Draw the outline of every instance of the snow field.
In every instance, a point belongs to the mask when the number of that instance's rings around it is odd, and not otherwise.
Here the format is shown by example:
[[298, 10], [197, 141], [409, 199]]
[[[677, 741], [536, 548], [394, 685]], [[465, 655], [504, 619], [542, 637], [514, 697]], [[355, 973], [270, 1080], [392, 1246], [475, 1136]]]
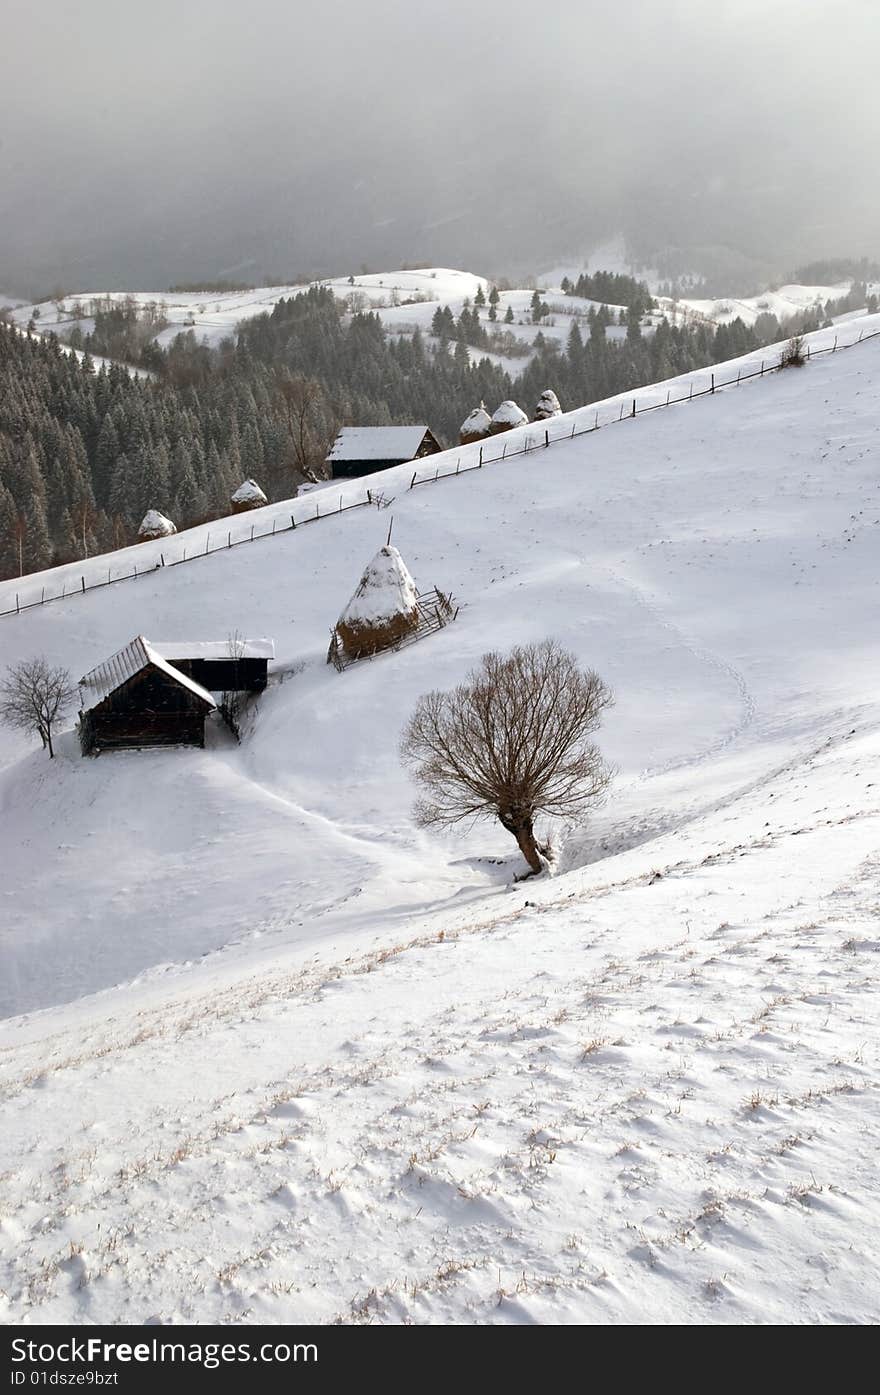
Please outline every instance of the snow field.
[[[5, 662], [42, 652], [80, 674], [132, 638], [223, 640], [231, 629], [276, 640], [276, 680], [250, 712], [248, 739], [235, 748], [218, 732], [207, 749], [79, 759], [71, 732], [53, 765], [14, 733], [0, 732], [0, 836], [6, 854], [1, 902], [0, 1314], [12, 1321], [877, 1322], [878, 1222], [875, 1175], [880, 710], [877, 702], [878, 340], [851, 351], [412, 492], [406, 466], [374, 481], [394, 499], [394, 541], [419, 585], [453, 590], [464, 606], [455, 625], [408, 649], [338, 674], [324, 663], [329, 629], [387, 530], [389, 513], [369, 509], [0, 621]], [[560, 831], [560, 875], [513, 885], [513, 842], [492, 825], [442, 839], [415, 829], [396, 739], [419, 693], [458, 682], [484, 651], [553, 635], [609, 680], [618, 697], [598, 740], [619, 771], [608, 805], [584, 828]]]

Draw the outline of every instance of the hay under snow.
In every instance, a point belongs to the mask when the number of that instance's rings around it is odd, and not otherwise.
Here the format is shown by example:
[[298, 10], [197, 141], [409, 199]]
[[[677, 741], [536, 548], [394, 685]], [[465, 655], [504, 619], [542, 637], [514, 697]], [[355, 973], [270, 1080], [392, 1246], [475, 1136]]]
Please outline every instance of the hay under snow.
[[534, 421], [540, 421], [562, 415], [562, 408], [556, 393], [551, 389], [546, 389], [541, 394], [535, 408]]
[[254, 479], [248, 478], [239, 486], [231, 496], [232, 513], [236, 514], [265, 506], [268, 502], [267, 496]]
[[416, 585], [398, 550], [393, 545], [385, 545], [375, 556], [364, 572], [357, 588], [338, 620], [336, 629], [346, 654], [353, 658], [364, 657], [390, 647], [417, 628], [419, 619]]
[[511, 400], [504, 400], [496, 410], [491, 419], [490, 430], [491, 434], [498, 434], [528, 423], [528, 417], [520, 408], [517, 403]]
[[473, 410], [463, 422], [460, 429], [460, 445], [467, 445], [484, 439], [490, 434], [491, 418], [483, 405]]
[[151, 509], [145, 514], [138, 530], [138, 537], [140, 541], [147, 541], [169, 536], [177, 533], [177, 528], [172, 521], [157, 510]]

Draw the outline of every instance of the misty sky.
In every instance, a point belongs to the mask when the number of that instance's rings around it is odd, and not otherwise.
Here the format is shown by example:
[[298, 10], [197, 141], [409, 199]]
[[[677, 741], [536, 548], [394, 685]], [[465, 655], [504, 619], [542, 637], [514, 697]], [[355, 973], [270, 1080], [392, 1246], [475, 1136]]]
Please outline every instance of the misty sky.
[[323, 0], [318, 6], [291, 0], [163, 0], [81, 0], [81, 4], [0, 0], [4, 60], [0, 100], [0, 289], [30, 291], [124, 285], [160, 289], [174, 281], [225, 275], [247, 280], [340, 272], [408, 260], [455, 264], [496, 275], [542, 269], [621, 229], [637, 247], [729, 248], [747, 264], [787, 267], [808, 256], [880, 253], [876, 158], [880, 133], [880, 3], [868, 0], [717, 0], [713, 9], [697, 0], [550, 0], [542, 5], [492, 0]]

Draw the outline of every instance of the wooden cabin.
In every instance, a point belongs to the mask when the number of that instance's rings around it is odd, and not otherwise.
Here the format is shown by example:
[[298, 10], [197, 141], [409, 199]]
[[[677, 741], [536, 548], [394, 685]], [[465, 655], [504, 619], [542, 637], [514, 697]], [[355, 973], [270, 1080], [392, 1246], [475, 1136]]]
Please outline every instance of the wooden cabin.
[[97, 753], [104, 750], [182, 745], [204, 746], [205, 717], [217, 706], [211, 693], [170, 663], [141, 635], [80, 680], [81, 709], [79, 719], [79, 735], [83, 754]]
[[408, 426], [357, 427], [342, 427], [326, 459], [330, 476], [334, 479], [357, 478], [441, 452], [442, 448], [434, 435], [424, 424]]
[[261, 692], [266, 688], [268, 679], [268, 662], [274, 658], [274, 643], [270, 638], [244, 640], [175, 642], [156, 642], [153, 646], [172, 666], [212, 693], [229, 691]]

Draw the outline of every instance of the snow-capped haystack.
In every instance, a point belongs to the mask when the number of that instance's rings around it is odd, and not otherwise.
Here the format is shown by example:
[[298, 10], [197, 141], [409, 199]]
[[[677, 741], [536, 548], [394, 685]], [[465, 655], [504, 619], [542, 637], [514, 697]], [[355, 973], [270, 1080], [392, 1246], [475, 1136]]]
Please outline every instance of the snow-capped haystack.
[[178, 532], [175, 524], [168, 518], [155, 509], [150, 509], [145, 515], [138, 530], [138, 537], [140, 541], [147, 541], [172, 535]]
[[504, 400], [492, 416], [490, 424], [490, 434], [497, 434], [528, 423], [528, 417], [513, 400]]
[[542, 421], [562, 414], [562, 409], [558, 398], [555, 392], [548, 388], [542, 392], [535, 407], [534, 421]]
[[232, 513], [236, 514], [262, 507], [268, 503], [267, 497], [254, 479], [248, 478], [239, 486], [231, 496]]
[[474, 409], [463, 422], [460, 429], [460, 444], [465, 445], [481, 440], [490, 434], [491, 418], [482, 403], [479, 407]]
[[388, 544], [380, 549], [364, 572], [354, 594], [340, 616], [336, 629], [348, 657], [363, 657], [389, 647], [416, 628], [418, 623], [417, 592], [415, 582], [396, 547]]

